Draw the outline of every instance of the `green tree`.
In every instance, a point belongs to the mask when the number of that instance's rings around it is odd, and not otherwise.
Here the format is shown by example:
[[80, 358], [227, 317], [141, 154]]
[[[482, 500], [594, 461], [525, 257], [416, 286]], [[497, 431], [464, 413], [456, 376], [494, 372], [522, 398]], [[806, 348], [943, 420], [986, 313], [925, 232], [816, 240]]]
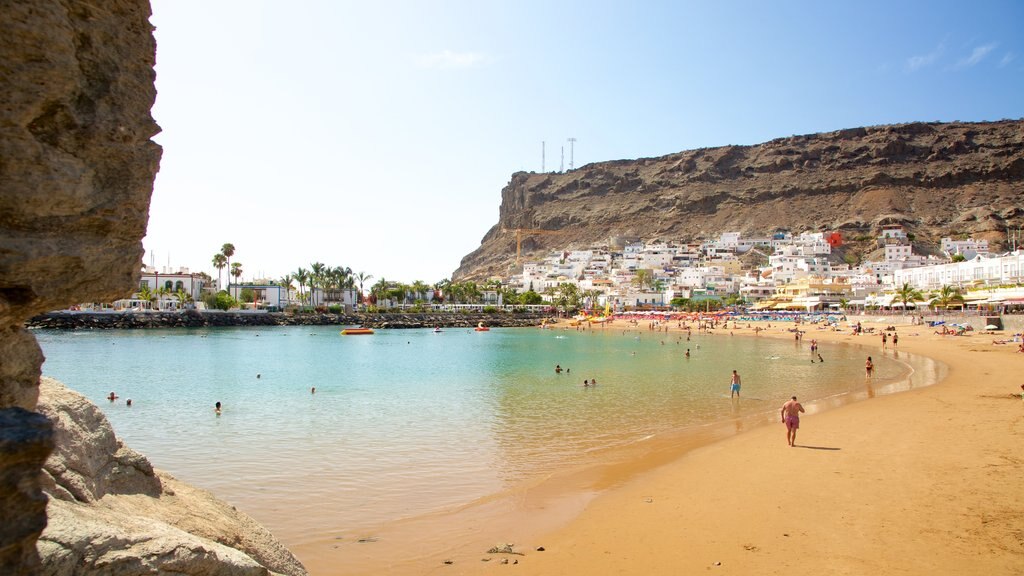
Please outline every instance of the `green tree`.
[[645, 287], [649, 287], [654, 280], [652, 271], [647, 269], [637, 269], [631, 284], [638, 287], [642, 292]]
[[355, 275], [355, 278], [358, 283], [359, 292], [358, 299], [361, 303], [364, 296], [364, 284], [373, 278], [373, 276], [361, 271]]
[[935, 296], [934, 306], [937, 308], [947, 309], [954, 304], [959, 304], [962, 306], [965, 300], [959, 288], [948, 285], [944, 285]]
[[565, 282], [558, 285], [555, 298], [555, 305], [564, 312], [578, 309], [580, 304], [580, 293], [579, 288], [575, 283]]
[[905, 283], [896, 291], [895, 298], [903, 304], [903, 311], [905, 315], [909, 303], [926, 300], [921, 292], [908, 283]]
[[218, 271], [218, 290], [223, 288], [222, 282], [222, 278], [221, 271], [226, 267], [227, 263], [227, 257], [222, 253], [218, 253], [213, 256], [212, 260], [212, 264]]
[[423, 301], [426, 293], [430, 287], [425, 283], [419, 280], [415, 280], [409, 287], [415, 298], [413, 299]]
[[147, 283], [140, 288], [138, 292], [138, 299], [147, 302], [151, 302], [154, 296]]
[[299, 299], [301, 305], [305, 298], [305, 287], [310, 278], [309, 271], [301, 267], [294, 272], [293, 276], [295, 281], [299, 283]]
[[246, 287], [241, 290], [240, 295], [240, 301], [252, 303], [255, 301], [255, 292], [252, 288]]
[[370, 292], [375, 304], [382, 305], [388, 294], [389, 288], [389, 284], [383, 276], [371, 287]]
[[175, 292], [175, 295], [178, 299], [180, 309], [184, 309], [187, 303], [192, 300], [191, 296], [184, 289], [180, 289]]
[[243, 268], [241, 263], [237, 262], [231, 264], [230, 269], [230, 275], [234, 277], [236, 286], [238, 283], [240, 278], [243, 274]]
[[231, 257], [235, 254], [235, 246], [230, 243], [223, 244], [221, 249], [221, 253], [225, 258], [225, 262], [230, 274], [232, 269], [230, 261]]
[[955, 263], [959, 262], [963, 262], [966, 261], [966, 257], [962, 254], [960, 253], [956, 253], [958, 254], [954, 254], [951, 258], [951, 261]]
[[539, 294], [531, 289], [523, 293], [520, 297], [520, 302], [525, 305], [538, 305], [544, 303], [543, 297]]

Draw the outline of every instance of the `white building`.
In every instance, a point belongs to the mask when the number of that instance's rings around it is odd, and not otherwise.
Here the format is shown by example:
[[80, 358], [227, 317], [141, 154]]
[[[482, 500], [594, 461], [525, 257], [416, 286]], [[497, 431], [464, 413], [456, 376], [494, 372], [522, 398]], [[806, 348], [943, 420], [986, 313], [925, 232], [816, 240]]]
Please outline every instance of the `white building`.
[[961, 240], [954, 240], [947, 237], [941, 239], [940, 245], [943, 252], [951, 257], [956, 254], [962, 254], [968, 259], [972, 259], [977, 255], [989, 255], [988, 241], [971, 239]]
[[908, 283], [920, 290], [934, 290], [946, 285], [962, 287], [972, 285], [980, 286], [985, 285], [1016, 284], [1024, 282], [1024, 251], [1017, 251], [1006, 255], [994, 257], [987, 257], [979, 255], [972, 259], [962, 262], [939, 264], [893, 271], [893, 283], [898, 286]]

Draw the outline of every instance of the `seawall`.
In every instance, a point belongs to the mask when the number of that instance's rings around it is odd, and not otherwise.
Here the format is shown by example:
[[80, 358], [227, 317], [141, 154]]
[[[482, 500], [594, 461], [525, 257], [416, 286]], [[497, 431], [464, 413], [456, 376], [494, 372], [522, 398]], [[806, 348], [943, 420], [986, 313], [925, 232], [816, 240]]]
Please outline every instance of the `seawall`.
[[32, 329], [130, 329], [153, 328], [194, 328], [234, 326], [355, 325], [380, 328], [474, 327], [481, 323], [490, 327], [527, 327], [539, 325], [548, 315], [533, 312], [515, 313], [357, 313], [348, 314], [316, 313], [291, 314], [283, 313], [257, 313], [189, 310], [184, 312], [84, 312], [62, 311], [46, 313], [30, 319], [25, 325]]

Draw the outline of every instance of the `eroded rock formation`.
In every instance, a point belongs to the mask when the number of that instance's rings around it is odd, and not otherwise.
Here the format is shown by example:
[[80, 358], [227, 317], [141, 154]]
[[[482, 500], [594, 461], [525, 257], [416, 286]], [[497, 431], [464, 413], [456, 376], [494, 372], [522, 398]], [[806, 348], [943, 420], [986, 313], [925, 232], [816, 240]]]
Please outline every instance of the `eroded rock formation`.
[[541, 229], [557, 232], [526, 236], [522, 243], [525, 255], [606, 244], [610, 236], [687, 241], [715, 237], [725, 231], [739, 231], [749, 235], [764, 235], [777, 231], [839, 231], [848, 236], [873, 235], [883, 224], [900, 223], [924, 246], [937, 245], [941, 236], [964, 234], [987, 239], [997, 248], [1004, 246], [1006, 228], [1024, 225], [1024, 120], [983, 123], [917, 123], [854, 129], [777, 139], [756, 146], [730, 146], [686, 151], [664, 157], [594, 163], [566, 173], [515, 173], [502, 192], [499, 220], [484, 237], [479, 248], [464, 258], [453, 279], [464, 279], [509, 274], [516, 255], [515, 229]]

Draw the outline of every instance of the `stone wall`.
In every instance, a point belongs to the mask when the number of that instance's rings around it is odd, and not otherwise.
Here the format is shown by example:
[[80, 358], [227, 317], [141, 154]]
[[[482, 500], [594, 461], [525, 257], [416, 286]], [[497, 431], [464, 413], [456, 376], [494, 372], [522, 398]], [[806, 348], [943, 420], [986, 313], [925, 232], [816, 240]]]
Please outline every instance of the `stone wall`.
[[44, 496], [39, 484], [41, 466], [53, 444], [53, 432], [46, 419], [34, 412], [43, 357], [35, 340], [22, 324], [29, 317], [77, 302], [114, 300], [127, 294], [138, 279], [152, 187], [162, 150], [149, 139], [160, 130], [149, 113], [155, 98], [154, 76], [155, 48], [148, 0], [5, 0], [0, 8], [0, 164], [0, 519], [0, 573], [7, 575], [30, 574], [38, 572], [37, 538], [46, 523]]

